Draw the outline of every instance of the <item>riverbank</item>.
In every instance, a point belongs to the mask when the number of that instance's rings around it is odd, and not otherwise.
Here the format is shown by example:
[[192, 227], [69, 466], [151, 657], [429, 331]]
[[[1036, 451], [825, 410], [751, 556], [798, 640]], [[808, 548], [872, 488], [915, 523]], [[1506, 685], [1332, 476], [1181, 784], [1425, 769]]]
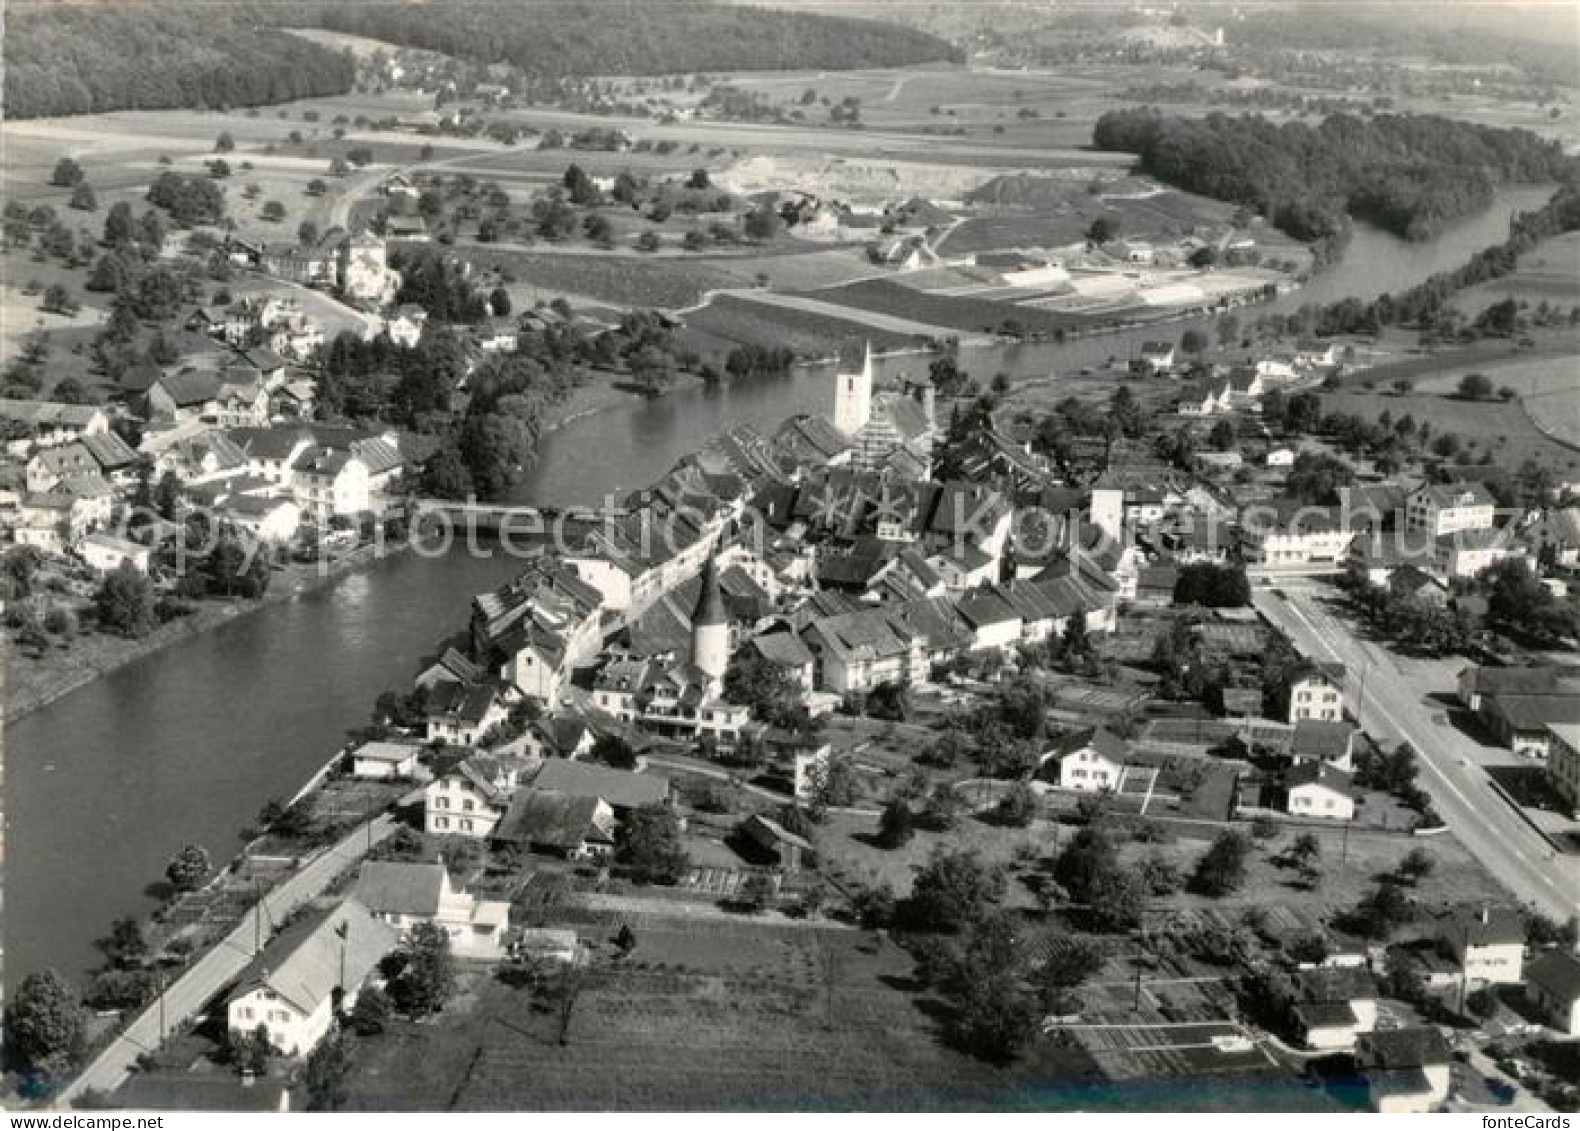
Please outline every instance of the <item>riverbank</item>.
[[275, 604], [291, 600], [403, 551], [406, 546], [375, 541], [327, 563], [292, 563], [272, 574], [268, 591], [261, 599], [206, 600], [195, 602], [195, 611], [158, 627], [143, 638], [131, 639], [97, 632], [78, 635], [67, 648], [53, 646], [44, 656], [34, 659], [12, 657], [4, 666], [0, 723], [10, 724], [84, 687], [107, 674], [178, 643], [189, 640]]

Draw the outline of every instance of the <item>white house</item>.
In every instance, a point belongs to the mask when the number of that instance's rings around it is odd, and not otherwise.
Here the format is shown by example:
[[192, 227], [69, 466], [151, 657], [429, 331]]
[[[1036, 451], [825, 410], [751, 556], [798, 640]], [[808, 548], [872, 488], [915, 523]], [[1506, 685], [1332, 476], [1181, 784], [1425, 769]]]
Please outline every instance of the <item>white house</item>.
[[376, 741], [366, 743], [352, 752], [352, 775], [359, 778], [370, 779], [410, 778], [415, 775], [422, 747], [413, 743], [403, 743]]
[[227, 1026], [234, 1033], [252, 1033], [262, 1026], [272, 1046], [287, 1056], [304, 1056], [312, 1050], [330, 1029], [337, 1006], [344, 1011], [353, 1004], [361, 985], [398, 942], [397, 930], [380, 921], [354, 899], [347, 899], [329, 910], [312, 914], [289, 926], [260, 951], [238, 979], [226, 1002]]
[[1299, 979], [1301, 1002], [1296, 1009], [1296, 1017], [1302, 1030], [1306, 1048], [1325, 1050], [1352, 1049], [1360, 1035], [1375, 1030], [1378, 1012], [1378, 992], [1374, 978], [1362, 968], [1325, 966], [1301, 972]]
[[1383, 1114], [1429, 1112], [1446, 1100], [1450, 1091], [1452, 1054], [1440, 1031], [1436, 1027], [1420, 1026], [1376, 1031], [1362, 1035], [1358, 1041], [1357, 1059], [1367, 1080], [1372, 1109]]
[[372, 509], [368, 467], [361, 458], [346, 452], [312, 447], [299, 454], [291, 466], [293, 497], [304, 513], [321, 523], [333, 518], [360, 514]]
[[1265, 465], [1269, 468], [1275, 468], [1284, 469], [1292, 467], [1295, 460], [1295, 453], [1292, 449], [1285, 447], [1270, 449], [1265, 455]]
[[1305, 658], [1293, 668], [1289, 677], [1287, 722], [1293, 726], [1303, 719], [1334, 721], [1342, 720], [1344, 713], [1344, 690], [1345, 668], [1341, 662], [1319, 662]]
[[125, 562], [140, 573], [147, 573], [152, 552], [150, 547], [128, 540], [101, 533], [91, 533], [78, 540], [75, 548], [88, 566], [98, 572], [105, 573], [115, 570]]
[[1494, 525], [1496, 502], [1482, 483], [1425, 484], [1406, 498], [1406, 530], [1424, 531], [1434, 538], [1463, 531], [1489, 529]]
[[504, 956], [509, 920], [509, 903], [481, 900], [453, 887], [444, 862], [428, 863], [369, 861], [362, 863], [353, 895], [374, 917], [404, 933], [423, 921], [441, 926], [450, 939], [452, 953], [459, 958], [498, 960]]
[[425, 705], [426, 719], [426, 741], [465, 746], [474, 745], [490, 730], [507, 717], [508, 710], [500, 700], [495, 688], [487, 685], [470, 685], [443, 681], [429, 689]]
[[1320, 761], [1298, 763], [1286, 772], [1284, 782], [1287, 812], [1292, 816], [1314, 818], [1347, 822], [1353, 820], [1355, 813], [1355, 792], [1350, 774]]
[[1580, 956], [1568, 951], [1555, 950], [1545, 953], [1532, 962], [1526, 974], [1526, 992], [1531, 1001], [1559, 1033], [1569, 1037], [1580, 1037]]
[[385, 323], [385, 331], [392, 342], [407, 349], [414, 348], [419, 342], [428, 317], [427, 311], [419, 304], [409, 303], [401, 306]]
[[468, 757], [448, 773], [429, 784], [424, 791], [424, 827], [428, 834], [465, 836], [480, 839], [488, 838], [504, 815], [519, 784], [519, 765], [513, 760], [479, 754]]
[[1437, 923], [1438, 937], [1460, 966], [1462, 976], [1470, 982], [1480, 984], [1515, 984], [1522, 980], [1526, 928], [1524, 916], [1517, 908], [1476, 906], [1458, 908], [1442, 916]]
[[1103, 728], [1088, 728], [1065, 736], [1041, 757], [1042, 764], [1057, 759], [1059, 766], [1059, 784], [1062, 789], [1092, 792], [1103, 792], [1115, 790], [1120, 782], [1129, 748], [1125, 740]]

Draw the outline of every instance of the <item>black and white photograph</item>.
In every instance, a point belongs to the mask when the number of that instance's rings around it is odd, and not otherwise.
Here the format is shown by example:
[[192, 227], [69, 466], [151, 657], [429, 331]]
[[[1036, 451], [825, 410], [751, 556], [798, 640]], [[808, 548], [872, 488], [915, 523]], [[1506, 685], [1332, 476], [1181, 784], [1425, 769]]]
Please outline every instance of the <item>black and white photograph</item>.
[[198, 1129], [316, 1112], [367, 1129], [379, 1112], [472, 1127], [487, 1113], [785, 1114], [1046, 1113], [1078, 1129], [1169, 1116], [1460, 1113], [1466, 1127], [1569, 1128], [1580, 1109], [1580, 0], [7, 0], [0, 25], [0, 1103], [10, 1126]]

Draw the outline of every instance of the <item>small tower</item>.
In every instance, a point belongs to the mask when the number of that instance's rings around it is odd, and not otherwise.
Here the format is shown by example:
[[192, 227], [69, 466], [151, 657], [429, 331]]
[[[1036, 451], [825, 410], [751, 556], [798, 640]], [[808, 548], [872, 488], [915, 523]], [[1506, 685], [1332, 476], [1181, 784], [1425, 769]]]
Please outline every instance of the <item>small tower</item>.
[[714, 559], [710, 557], [703, 570], [701, 594], [692, 616], [692, 664], [714, 679], [723, 679], [729, 659], [729, 621]]
[[838, 372], [835, 379], [836, 383], [833, 422], [834, 427], [842, 434], [850, 436], [860, 432], [870, 419], [873, 384], [873, 364], [870, 343], [864, 346], [863, 362], [860, 370], [854, 373]]

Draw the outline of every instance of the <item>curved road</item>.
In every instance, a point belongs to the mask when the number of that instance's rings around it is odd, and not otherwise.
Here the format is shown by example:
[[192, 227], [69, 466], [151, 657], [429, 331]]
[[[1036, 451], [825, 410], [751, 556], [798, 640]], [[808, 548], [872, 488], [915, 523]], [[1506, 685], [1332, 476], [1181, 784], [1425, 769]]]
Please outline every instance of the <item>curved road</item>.
[[1562, 921], [1580, 912], [1580, 860], [1555, 853], [1548, 841], [1528, 825], [1494, 789], [1478, 763], [1481, 748], [1447, 719], [1447, 708], [1426, 698], [1431, 694], [1454, 694], [1453, 661], [1428, 661], [1399, 656], [1359, 639], [1351, 627], [1324, 608], [1317, 597], [1332, 590], [1284, 587], [1282, 597], [1267, 588], [1256, 588], [1253, 600], [1258, 611], [1290, 637], [1299, 652], [1311, 658], [1340, 660], [1347, 667], [1347, 707], [1373, 737], [1385, 743], [1409, 742], [1419, 754], [1423, 781], [1437, 810], [1464, 845], [1515, 897]]

